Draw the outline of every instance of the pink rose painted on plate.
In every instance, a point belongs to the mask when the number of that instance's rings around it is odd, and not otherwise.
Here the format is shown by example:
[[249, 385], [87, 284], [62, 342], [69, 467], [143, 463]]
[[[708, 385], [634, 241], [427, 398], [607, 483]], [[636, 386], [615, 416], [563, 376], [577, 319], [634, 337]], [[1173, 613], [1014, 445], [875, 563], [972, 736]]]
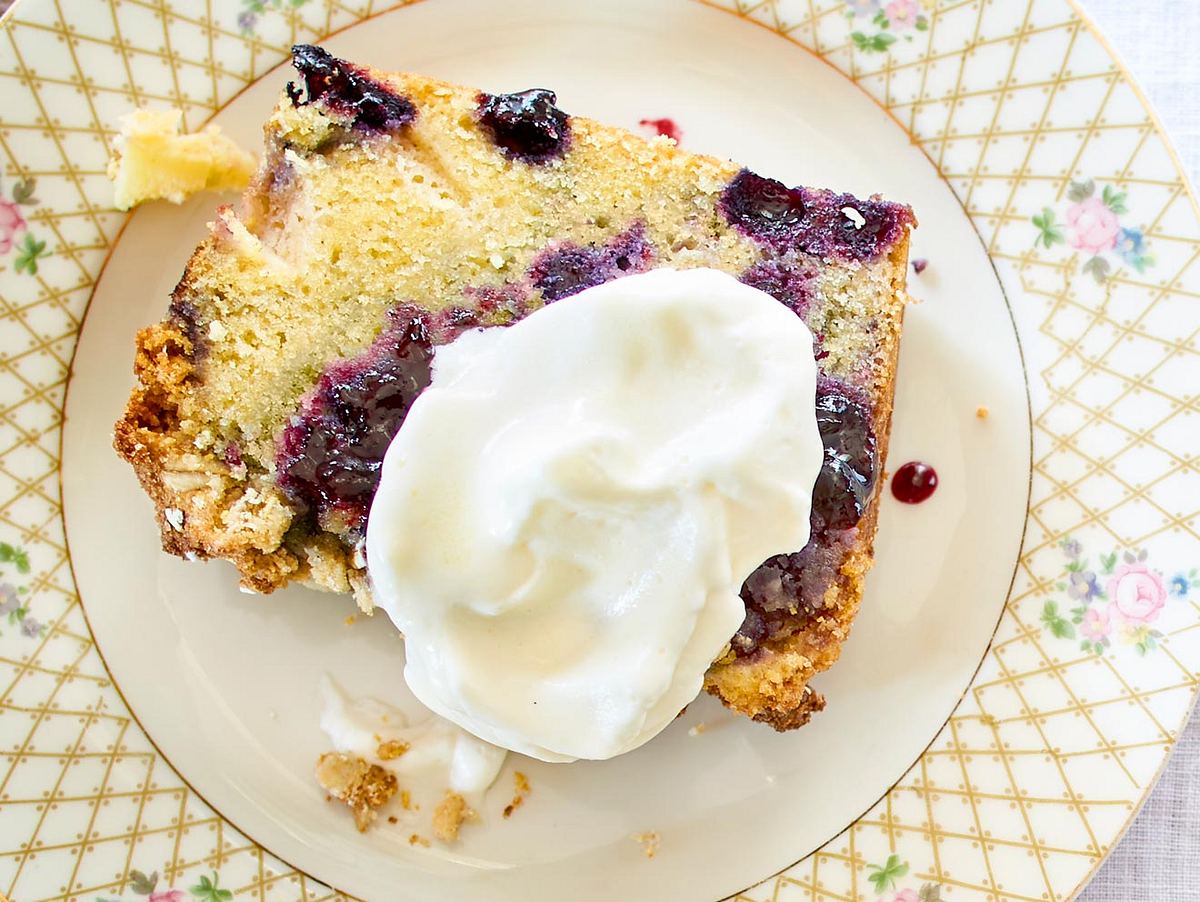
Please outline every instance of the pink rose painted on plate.
[[187, 895], [182, 889], [169, 889], [164, 891], [152, 892], [149, 896], [149, 902], [185, 902]]
[[1108, 610], [1098, 607], [1089, 607], [1084, 614], [1081, 626], [1081, 631], [1086, 638], [1094, 641], [1104, 639], [1110, 632], [1111, 619]]
[[1037, 231], [1033, 245], [1048, 250], [1061, 243], [1088, 256], [1081, 269], [1102, 284], [1114, 272], [1114, 266], [1127, 265], [1139, 275], [1154, 264], [1154, 258], [1148, 251], [1144, 230], [1127, 222], [1123, 225], [1121, 219], [1129, 214], [1128, 197], [1126, 192], [1113, 185], [1098, 186], [1094, 180], [1072, 181], [1067, 189], [1067, 199], [1072, 203], [1067, 209], [1065, 223], [1058, 220], [1055, 209], [1048, 205], [1030, 218]]
[[1107, 586], [1107, 594], [1111, 601], [1111, 611], [1128, 625], [1144, 625], [1153, 622], [1158, 616], [1166, 601], [1167, 591], [1161, 576], [1140, 562], [1122, 564], [1116, 569]]
[[27, 224], [16, 203], [0, 198], [0, 254], [5, 254], [12, 250], [18, 234], [27, 228]]
[[1045, 599], [1040, 616], [1041, 625], [1056, 639], [1078, 640], [1080, 649], [1089, 654], [1104, 655], [1114, 651], [1114, 639], [1144, 656], [1158, 648], [1168, 637], [1155, 622], [1168, 615], [1167, 601], [1186, 598], [1194, 585], [1200, 586], [1197, 569], [1178, 573], [1168, 582], [1160, 571], [1148, 567], [1146, 550], [1119, 549], [1088, 556], [1081, 542], [1070, 537], [1059, 544], [1066, 557], [1065, 578], [1055, 583], [1053, 588], [1064, 595]]
[[869, 26], [860, 29], [852, 27], [850, 38], [853, 45], [857, 50], [868, 53], [887, 53], [899, 41], [912, 43], [916, 32], [928, 32], [931, 22], [922, 10], [933, 8], [932, 0], [844, 0], [847, 18], [856, 26], [860, 20], [869, 20]]
[[1091, 196], [1073, 205], [1068, 209], [1066, 216], [1068, 224], [1072, 230], [1069, 240], [1071, 247], [1093, 254], [1100, 254], [1108, 251], [1115, 247], [1120, 227], [1117, 215], [1098, 197]]
[[914, 27], [920, 14], [920, 6], [917, 0], [893, 0], [886, 5], [884, 11], [892, 27], [898, 29]]

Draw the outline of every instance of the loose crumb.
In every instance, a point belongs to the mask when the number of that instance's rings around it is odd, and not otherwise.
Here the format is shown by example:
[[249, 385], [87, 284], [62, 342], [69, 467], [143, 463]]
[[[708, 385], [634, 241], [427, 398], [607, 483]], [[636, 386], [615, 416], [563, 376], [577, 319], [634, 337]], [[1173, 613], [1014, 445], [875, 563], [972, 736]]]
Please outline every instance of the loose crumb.
[[689, 736], [697, 736], [705, 732], [708, 728], [706, 722], [699, 722], [689, 728], [688, 732]]
[[397, 791], [397, 779], [390, 771], [355, 756], [339, 753], [327, 753], [320, 756], [315, 769], [315, 776], [319, 785], [333, 797], [343, 801], [352, 811], [358, 831], [364, 832], [377, 817], [377, 810], [387, 803]]
[[988, 406], [982, 406], [977, 407], [976, 413], [976, 417], [980, 419], [986, 419], [989, 415], [990, 412]]
[[344, 624], [348, 626], [353, 625], [356, 621], [356, 616], [352, 614], [347, 616], [344, 620]]
[[414, 846], [419, 845], [424, 847], [428, 847], [431, 845], [430, 840], [415, 833], [410, 835], [408, 841], [410, 845]]
[[652, 859], [656, 856], [660, 843], [660, 835], [654, 831], [632, 834], [631, 838], [637, 842], [642, 846], [642, 853], [648, 859]]
[[398, 823], [398, 819], [395, 815], [387, 817], [387, 822], [390, 824], [394, 824]]
[[446, 795], [434, 811], [432, 822], [434, 835], [440, 840], [447, 843], [456, 841], [461, 827], [466, 821], [475, 819], [477, 815], [467, 804], [465, 798], [460, 794], [447, 789]]
[[407, 790], [401, 790], [400, 795], [400, 805], [405, 810], [412, 810], [411, 793]]
[[503, 811], [503, 818], [509, 818], [516, 809], [520, 807], [531, 790], [528, 779], [524, 773], [518, 771], [514, 773], [514, 781], [515, 789], [513, 798]]
[[917, 275], [922, 274], [928, 266], [929, 262], [927, 258], [916, 258], [911, 261], [912, 268]]
[[390, 740], [379, 743], [377, 750], [377, 755], [381, 760], [388, 761], [393, 760], [402, 756], [410, 749], [410, 743], [399, 740]]

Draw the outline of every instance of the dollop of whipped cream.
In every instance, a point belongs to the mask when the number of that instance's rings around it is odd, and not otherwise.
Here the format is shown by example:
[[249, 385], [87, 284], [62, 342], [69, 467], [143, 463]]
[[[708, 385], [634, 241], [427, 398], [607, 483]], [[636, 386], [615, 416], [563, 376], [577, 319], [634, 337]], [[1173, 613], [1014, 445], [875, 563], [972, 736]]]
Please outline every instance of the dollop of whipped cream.
[[510, 327], [469, 332], [436, 352], [432, 384], [416, 401], [387, 453], [368, 524], [367, 557], [376, 600], [406, 636], [406, 681], [422, 704], [488, 742], [547, 761], [609, 758], [636, 748], [661, 731], [699, 693], [707, 666], [722, 653], [746, 615], [738, 590], [748, 574], [773, 554], [801, 549], [807, 542], [812, 491], [824, 454], [815, 419], [816, 367], [811, 333], [794, 313], [768, 295], [714, 269], [657, 270], [604, 283], [543, 308]]
[[[320, 683], [321, 707], [320, 726], [336, 751], [349, 753], [386, 768], [403, 777], [418, 777], [427, 775], [439, 785], [468, 796], [480, 796], [494, 782], [503, 766], [507, 752], [480, 739], [432, 713], [413, 724], [401, 709], [371, 697], [351, 698], [326, 674]], [[389, 743], [402, 743], [404, 750], [398, 757], [380, 758], [379, 749]]]

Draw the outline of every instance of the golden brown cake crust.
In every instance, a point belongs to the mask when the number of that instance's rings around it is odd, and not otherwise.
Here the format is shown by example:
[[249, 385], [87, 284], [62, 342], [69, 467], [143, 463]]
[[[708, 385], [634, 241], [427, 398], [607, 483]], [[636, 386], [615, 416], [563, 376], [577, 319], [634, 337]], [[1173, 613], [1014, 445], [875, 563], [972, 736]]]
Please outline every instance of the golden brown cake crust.
[[[180, 428], [181, 407], [186, 401], [194, 372], [193, 342], [178, 325], [168, 320], [141, 330], [137, 336], [134, 372], [137, 379], [124, 415], [114, 428], [114, 448], [133, 468], [140, 484], [155, 506], [163, 551], [189, 559], [223, 558], [232, 561], [242, 574], [243, 585], [256, 592], [269, 592], [298, 575], [298, 559], [280, 544], [291, 512], [274, 487], [239, 486], [226, 464], [185, 445], [189, 434]], [[240, 507], [255, 514], [241, 519], [230, 515]]]

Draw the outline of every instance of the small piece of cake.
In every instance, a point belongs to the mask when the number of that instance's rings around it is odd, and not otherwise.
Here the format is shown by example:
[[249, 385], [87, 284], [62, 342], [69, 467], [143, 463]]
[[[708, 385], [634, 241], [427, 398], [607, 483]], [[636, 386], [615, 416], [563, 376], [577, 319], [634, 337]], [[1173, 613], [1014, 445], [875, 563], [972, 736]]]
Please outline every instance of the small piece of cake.
[[362, 833], [376, 820], [378, 810], [384, 806], [398, 790], [397, 777], [387, 770], [353, 755], [333, 752], [320, 755], [315, 770], [316, 781], [333, 797], [345, 803], [352, 811], [357, 828]]
[[811, 541], [802, 549], [764, 561], [741, 588], [747, 619], [706, 676], [705, 687], [732, 709], [783, 730], [801, 725], [825, 703], [807, 682], [836, 659], [859, 604], [872, 552], [905, 294], [908, 240], [915, 221], [907, 206], [816, 189], [792, 188], [720, 159], [686, 152], [664, 137], [649, 139], [563, 112], [548, 89], [494, 95], [413, 75], [378, 72], [335, 59], [318, 47], [293, 48], [300, 84], [290, 86], [265, 127], [265, 161], [237, 210], [223, 206], [173, 294], [168, 317], [139, 334], [135, 366], [138, 382], [116, 431], [116, 448], [131, 464], [157, 508], [164, 549], [178, 555], [231, 560], [248, 590], [267, 593], [294, 580], [329, 591], [354, 593], [365, 611], [372, 605], [365, 569], [364, 529], [385, 451], [417, 395], [429, 384], [433, 349], [473, 327], [500, 327], [593, 285], [657, 267], [720, 269], [771, 295], [804, 320], [815, 336], [820, 375], [816, 410], [826, 458], [814, 491]]
[[213, 124], [197, 134], [182, 133], [182, 112], [177, 109], [158, 110], [138, 109], [122, 118], [122, 128], [115, 142], [114, 154], [108, 165], [108, 177], [114, 182], [114, 202], [118, 209], [127, 210], [143, 202], [162, 199], [179, 205], [189, 196], [202, 190], [221, 191], [245, 189], [255, 171], [256, 162], [253, 156], [240, 148]]
[[660, 845], [661, 839], [660, 834], [654, 831], [631, 834], [631, 838], [640, 845], [642, 853], [647, 859], [652, 859], [656, 857]]
[[435, 809], [432, 821], [432, 828], [435, 836], [440, 840], [447, 843], [451, 843], [457, 840], [462, 826], [466, 822], [475, 818], [476, 814], [467, 803], [465, 799], [461, 794], [448, 790], [443, 799]]

